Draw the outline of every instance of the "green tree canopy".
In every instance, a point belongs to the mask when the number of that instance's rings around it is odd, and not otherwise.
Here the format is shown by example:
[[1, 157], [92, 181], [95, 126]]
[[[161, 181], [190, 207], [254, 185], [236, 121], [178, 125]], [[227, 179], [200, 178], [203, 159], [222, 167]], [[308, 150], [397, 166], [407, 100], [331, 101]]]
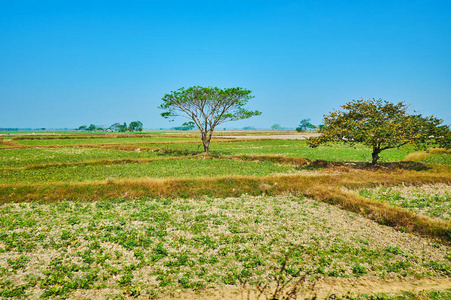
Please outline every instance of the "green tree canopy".
[[118, 125], [117, 127], [117, 131], [120, 132], [126, 132], [128, 129], [126, 122], [125, 121], [122, 125]]
[[116, 122], [116, 123], [113, 124], [108, 128], [115, 131], [118, 131], [119, 127], [120, 125], [121, 127], [121, 124]]
[[296, 129], [297, 132], [300, 132], [305, 131], [309, 129], [314, 129], [315, 127], [314, 125], [310, 123], [311, 119], [309, 118], [307, 119], [305, 119], [301, 120], [299, 125]]
[[87, 128], [85, 129], [91, 131], [95, 131], [97, 128], [98, 127], [93, 124], [89, 124], [91, 125]]
[[281, 128], [280, 124], [273, 124], [271, 127], [272, 130], [279, 130]]
[[141, 131], [143, 130], [143, 126], [142, 122], [138, 121], [133, 121], [131, 122], [130, 123], [128, 129], [130, 131]]
[[195, 126], [194, 122], [190, 121], [192, 122], [186, 122], [181, 125], [182, 126], [177, 126], [170, 129], [179, 130], [186, 131], [194, 129]]
[[163, 103], [158, 108], [165, 110], [161, 115], [166, 118], [181, 116], [188, 119], [193, 122], [200, 131], [205, 152], [209, 154], [209, 146], [212, 134], [214, 130], [217, 126], [226, 122], [245, 119], [262, 114], [258, 111], [250, 111], [244, 107], [254, 96], [250, 95], [251, 91], [239, 87], [222, 89], [215, 87], [207, 87], [196, 86], [185, 89], [184, 87], [165, 95], [162, 99]]
[[321, 136], [307, 139], [307, 143], [312, 147], [316, 147], [323, 143], [334, 142], [339, 142], [352, 144], [361, 143], [372, 148], [372, 163], [376, 164], [379, 158], [380, 151], [403, 146], [409, 144], [414, 146], [418, 149], [425, 149], [431, 146], [439, 146], [449, 148], [451, 137], [449, 126], [441, 124], [443, 121], [432, 116], [426, 117], [419, 115], [411, 115], [407, 112], [408, 106], [401, 102], [394, 104], [387, 101], [371, 99], [367, 100], [360, 99], [354, 100], [342, 106], [342, 110], [334, 111], [324, 116], [324, 125], [321, 131]]

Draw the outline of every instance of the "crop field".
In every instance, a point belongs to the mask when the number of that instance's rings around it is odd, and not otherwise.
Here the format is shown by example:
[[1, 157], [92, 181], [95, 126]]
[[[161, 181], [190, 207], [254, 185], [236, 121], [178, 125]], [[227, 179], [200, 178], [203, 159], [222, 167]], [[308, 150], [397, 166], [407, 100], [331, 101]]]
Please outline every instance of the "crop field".
[[419, 153], [408, 147], [381, 152], [381, 164], [371, 166], [371, 151], [363, 146], [350, 147], [338, 145], [309, 148], [304, 140], [271, 139], [270, 132], [251, 133], [259, 136], [268, 135], [267, 139], [246, 139], [246, 133], [223, 132], [212, 139], [210, 156], [203, 154], [200, 138], [192, 131], [182, 134], [158, 132], [135, 134], [21, 134], [0, 136], [0, 299], [15, 299], [336, 299], [451, 299], [451, 152], [439, 149]]
[[365, 197], [374, 199], [407, 209], [416, 213], [427, 216], [431, 218], [436, 218], [447, 221], [451, 220], [451, 187], [448, 185], [438, 185], [434, 186], [408, 187], [403, 186], [399, 187], [380, 188], [370, 189], [363, 189], [359, 191], [360, 195]]

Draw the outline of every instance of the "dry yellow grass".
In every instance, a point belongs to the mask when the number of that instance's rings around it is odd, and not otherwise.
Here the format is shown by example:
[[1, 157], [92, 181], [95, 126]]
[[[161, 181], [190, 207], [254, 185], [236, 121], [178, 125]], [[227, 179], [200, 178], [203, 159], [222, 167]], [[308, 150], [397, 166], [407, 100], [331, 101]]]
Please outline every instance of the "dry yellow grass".
[[439, 148], [432, 148], [431, 150], [430, 148], [428, 152], [432, 154], [438, 154], [447, 153], [451, 153], [451, 149]]
[[431, 155], [430, 151], [429, 153], [425, 151], [420, 151], [422, 152], [416, 152], [408, 154], [405, 158], [406, 161], [417, 161], [422, 160], [430, 156]]
[[27, 146], [22, 145], [18, 143], [11, 141], [13, 140], [0, 139], [1, 140], [1, 144], [4, 145], [8, 146], [9, 150], [10, 149], [27, 148]]
[[426, 151], [422, 151], [411, 153], [406, 156], [404, 160], [407, 161], [420, 161], [425, 159], [433, 154], [440, 154], [451, 153], [451, 149], [439, 148], [431, 148]]

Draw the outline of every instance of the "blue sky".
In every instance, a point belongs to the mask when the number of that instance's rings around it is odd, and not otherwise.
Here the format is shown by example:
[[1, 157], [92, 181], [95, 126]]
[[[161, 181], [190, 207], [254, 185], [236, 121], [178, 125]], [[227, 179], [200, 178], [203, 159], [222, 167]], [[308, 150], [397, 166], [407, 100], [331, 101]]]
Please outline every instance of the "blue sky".
[[192, 1], [44, 1], [0, 0], [0, 127], [77, 127], [85, 124], [110, 125], [116, 122], [142, 121], [145, 128], [173, 127], [184, 123], [183, 118], [171, 123], [159, 116], [161, 112], [157, 108], [165, 94], [177, 89], [194, 85], [226, 87], [240, 86], [253, 91], [255, 98], [250, 101], [250, 108], [262, 111], [262, 116], [225, 124], [228, 128], [248, 126], [267, 128], [276, 123], [286, 127], [296, 127], [301, 119], [311, 118], [313, 124], [321, 124], [323, 115], [353, 99], [381, 98], [389, 101], [410, 103], [417, 112], [442, 118], [447, 124], [451, 124], [451, 1], [417, 0], [401, 1], [326, 1], [234, 1], [230, 0]]

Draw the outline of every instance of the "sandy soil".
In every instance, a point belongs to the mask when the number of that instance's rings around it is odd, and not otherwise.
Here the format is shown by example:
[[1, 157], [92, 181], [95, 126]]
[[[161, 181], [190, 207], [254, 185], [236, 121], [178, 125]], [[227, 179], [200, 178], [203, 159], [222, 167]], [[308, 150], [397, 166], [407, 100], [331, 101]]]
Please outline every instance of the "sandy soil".
[[[315, 296], [317, 300], [324, 299], [334, 294], [337, 295], [352, 295], [378, 293], [394, 294], [408, 291], [418, 293], [424, 291], [442, 290], [451, 288], [451, 278], [423, 278], [421, 279], [413, 278], [385, 280], [372, 277], [364, 277], [357, 279], [326, 278], [322, 281], [317, 283], [312, 290], [303, 292], [293, 299], [297, 299], [301, 300]], [[259, 293], [256, 290], [239, 288], [227, 288], [227, 289], [197, 293], [192, 292], [160, 298], [165, 300], [180, 299], [204, 299], [208, 300], [227, 299], [232, 299], [267, 300], [271, 299], [271, 292], [257, 298]]]
[[[398, 294], [402, 292], [412, 292], [416, 293], [443, 290], [451, 288], [451, 278], [414, 278], [394, 279], [386, 280], [374, 277], [366, 276], [367, 277], [349, 279], [341, 278], [327, 278], [317, 282], [314, 286], [299, 293], [296, 298], [287, 298], [290, 299], [302, 300], [316, 296], [316, 300], [322, 300], [334, 295], [340, 296], [378, 293], [393, 294]], [[246, 287], [242, 288], [232, 286], [221, 289], [215, 290], [211, 289], [198, 292], [190, 291], [185, 291], [171, 295], [157, 298], [163, 300], [173, 300], [178, 299], [193, 300], [197, 299], [210, 300], [221, 300], [225, 299], [236, 300], [270, 300], [275, 290], [268, 289], [262, 293], [258, 292], [255, 288]], [[108, 291], [100, 289], [96, 292], [89, 291], [89, 292], [78, 291], [71, 295], [69, 299], [104, 299], [104, 294], [108, 294]], [[148, 299], [144, 296], [135, 297], [126, 297], [126, 299]], [[111, 290], [112, 294], [114, 294], [115, 290]]]
[[305, 140], [306, 138], [319, 136], [321, 134], [314, 134], [308, 133], [310, 134], [301, 134], [281, 135], [240, 135], [232, 136], [222, 135], [219, 137], [224, 138], [228, 138], [247, 139], [272, 139], [293, 140]]

